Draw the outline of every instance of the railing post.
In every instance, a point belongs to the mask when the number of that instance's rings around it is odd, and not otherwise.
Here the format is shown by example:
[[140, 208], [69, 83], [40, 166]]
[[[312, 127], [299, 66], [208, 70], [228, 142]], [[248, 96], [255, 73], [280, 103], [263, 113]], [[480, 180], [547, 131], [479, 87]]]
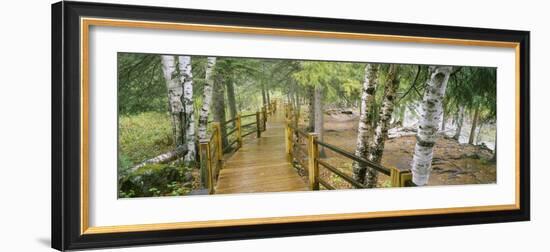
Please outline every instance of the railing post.
[[409, 171], [402, 171], [394, 167], [390, 167], [390, 175], [391, 187], [406, 187], [408, 182], [409, 183], [412, 179], [412, 173]]
[[258, 110], [256, 113], [256, 122], [257, 136], [258, 140], [261, 136], [261, 130], [260, 117], [260, 113]]
[[288, 120], [288, 115], [291, 113], [288, 113], [288, 104], [285, 104], [285, 120]]
[[319, 156], [318, 143], [317, 145], [316, 141], [318, 137], [318, 133], [309, 133], [308, 136], [308, 170], [310, 189], [313, 190], [319, 190], [319, 169], [317, 159], [318, 161]]
[[292, 160], [292, 129], [290, 128], [290, 124], [288, 120], [286, 120], [285, 123], [285, 149], [287, 157], [287, 159], [290, 163]]
[[210, 148], [209, 141], [207, 140], [201, 140], [199, 144], [200, 156], [200, 161], [201, 187], [203, 188], [207, 188], [210, 194], [214, 193], [213, 192], [212, 169], [211, 165]]
[[215, 140], [217, 143], [216, 145], [218, 149], [217, 150], [217, 159], [218, 161], [222, 161], [223, 157], [223, 150], [221, 134], [221, 126], [219, 122], [212, 122], [213, 130], [212, 134], [216, 134], [215, 139]]
[[241, 117], [241, 116], [240, 112], [237, 116], [236, 120], [237, 134], [238, 144], [238, 148], [241, 148], [243, 144], [242, 137]]

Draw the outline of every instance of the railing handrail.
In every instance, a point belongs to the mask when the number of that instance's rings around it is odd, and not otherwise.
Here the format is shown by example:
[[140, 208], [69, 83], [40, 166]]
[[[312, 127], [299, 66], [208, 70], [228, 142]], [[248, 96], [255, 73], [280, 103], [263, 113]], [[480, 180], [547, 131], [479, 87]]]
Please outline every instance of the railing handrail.
[[[201, 170], [201, 182], [208, 190], [209, 194], [215, 193], [215, 189], [214, 180], [217, 176], [219, 172], [223, 167], [223, 153], [224, 153], [237, 143], [238, 147], [234, 150], [241, 148], [243, 143], [242, 138], [256, 132], [257, 134], [257, 138], [261, 138], [261, 131], [265, 131], [267, 127], [265, 127], [268, 115], [270, 115], [276, 110], [277, 104], [275, 100], [266, 105], [262, 106], [262, 108], [255, 113], [243, 115], [239, 114], [235, 117], [228, 120], [222, 123], [214, 121], [207, 121], [211, 126], [210, 135], [203, 139], [199, 139], [199, 150]], [[225, 136], [237, 133], [237, 138], [225, 146], [222, 146], [222, 127], [227, 127], [225, 126], [234, 121], [234, 128], [227, 132]], [[256, 117], [255, 121], [242, 125], [241, 122], [242, 118], [252, 117], [252, 115]], [[252, 131], [243, 133], [243, 128], [252, 128]], [[254, 125], [257, 127], [250, 127]], [[215, 165], [212, 164], [216, 161]]]
[[255, 112], [250, 114], [241, 115], [241, 118], [245, 118], [249, 117], [254, 116], [257, 114]]
[[295, 132], [302, 136], [307, 138], [308, 135], [309, 134], [304, 131], [298, 128], [294, 127], [290, 125], [289, 127]]
[[[308, 162], [308, 175], [310, 182], [310, 188], [313, 190], [318, 190], [319, 184], [323, 185], [326, 189], [335, 189], [325, 181], [319, 178], [319, 164], [331, 172], [354, 186], [358, 188], [365, 188], [365, 185], [339, 170], [327, 162], [319, 158], [319, 152], [318, 147], [319, 145], [356, 162], [374, 169], [374, 170], [390, 177], [392, 186], [404, 186], [408, 185], [411, 178], [410, 170], [402, 171], [394, 167], [390, 168], [385, 167], [379, 164], [366, 159], [328, 143], [319, 140], [316, 133], [306, 133], [292, 123], [298, 120], [292, 113], [293, 109], [291, 105], [285, 104], [286, 129], [285, 134], [286, 150], [289, 161], [294, 160], [293, 151], [298, 150], [303, 152], [301, 148], [293, 143], [293, 136], [307, 138], [308, 148], [307, 156]], [[298, 158], [294, 159], [303, 166], [303, 162]]]
[[352, 160], [375, 169], [379, 172], [389, 176], [391, 172], [391, 170], [376, 163], [358, 156], [350, 152], [344, 150], [333, 145], [317, 140], [314, 142], [326, 148], [346, 157]]

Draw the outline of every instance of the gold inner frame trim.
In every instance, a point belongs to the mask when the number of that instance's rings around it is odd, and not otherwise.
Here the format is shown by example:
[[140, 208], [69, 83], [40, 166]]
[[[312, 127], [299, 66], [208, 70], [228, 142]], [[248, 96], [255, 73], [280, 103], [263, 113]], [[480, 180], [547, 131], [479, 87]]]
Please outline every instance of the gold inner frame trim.
[[[80, 21], [81, 88], [81, 202], [81, 226], [80, 233], [84, 235], [91, 234], [168, 230], [246, 225], [277, 224], [284, 223], [359, 219], [403, 216], [425, 215], [512, 210], [520, 209], [520, 151], [519, 147], [520, 135], [520, 124], [519, 120], [520, 112], [520, 64], [520, 43], [512, 42], [476, 40], [393, 35], [336, 32], [308, 30], [268, 28], [241, 26], [209, 25], [202, 24], [161, 22], [114, 19], [88, 18], [83, 17]], [[515, 64], [516, 102], [516, 125], [515, 204], [426, 209], [368, 212], [294, 216], [256, 218], [182, 222], [90, 227], [89, 222], [89, 30], [90, 26], [120, 27], [154, 29], [231, 33], [284, 36], [368, 40], [372, 41], [395, 42], [422, 43], [467, 46], [478, 46], [508, 48], [514, 48], [516, 60]]]

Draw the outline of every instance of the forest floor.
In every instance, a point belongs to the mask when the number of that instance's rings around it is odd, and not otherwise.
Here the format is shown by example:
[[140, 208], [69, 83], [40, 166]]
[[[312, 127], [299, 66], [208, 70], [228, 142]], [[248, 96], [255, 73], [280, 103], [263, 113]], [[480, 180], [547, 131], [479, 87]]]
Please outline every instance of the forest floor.
[[[496, 182], [496, 163], [488, 161], [492, 158], [492, 151], [484, 147], [466, 144], [461, 144], [456, 140], [440, 135], [437, 140], [434, 149], [433, 168], [428, 185], [485, 184]], [[351, 152], [355, 152], [358, 120], [358, 116], [350, 114], [343, 114], [337, 113], [325, 115], [324, 134], [324, 141]], [[410, 169], [412, 161], [416, 139], [414, 135], [407, 135], [386, 140], [382, 163], [385, 167], [395, 167], [402, 170]], [[327, 149], [326, 153], [328, 162], [350, 175], [352, 174], [351, 161]], [[337, 188], [352, 188], [349, 184], [327, 170], [321, 168], [320, 176]], [[379, 175], [379, 187], [389, 187], [389, 176]]]

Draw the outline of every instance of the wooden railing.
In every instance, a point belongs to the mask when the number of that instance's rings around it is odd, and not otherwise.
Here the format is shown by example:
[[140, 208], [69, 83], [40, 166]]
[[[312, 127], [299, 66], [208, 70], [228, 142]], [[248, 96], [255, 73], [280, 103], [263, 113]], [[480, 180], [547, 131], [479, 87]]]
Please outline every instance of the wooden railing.
[[[201, 180], [201, 184], [203, 188], [207, 189], [209, 194], [214, 194], [217, 181], [220, 170], [223, 169], [223, 155], [226, 153], [234, 152], [243, 146], [243, 138], [255, 133], [257, 138], [261, 138], [261, 132], [266, 130], [266, 125], [268, 117], [274, 114], [277, 108], [277, 104], [275, 101], [268, 104], [255, 113], [243, 115], [239, 114], [235, 117], [228, 120], [222, 123], [218, 122], [208, 122], [211, 126], [209, 138], [199, 140], [200, 172]], [[234, 138], [225, 146], [223, 146], [222, 135], [222, 126], [227, 130], [226, 136], [229, 140], [230, 137]], [[254, 121], [243, 123], [243, 120], [254, 117]], [[230, 123], [235, 126], [229, 128]], [[232, 147], [237, 144], [236, 148]]]
[[303, 172], [307, 175], [309, 182], [309, 186], [311, 190], [319, 190], [319, 184], [329, 190], [335, 190], [334, 186], [319, 177], [319, 167], [322, 167], [344, 180], [356, 188], [365, 188], [365, 185], [361, 183], [326, 161], [320, 158], [319, 146], [327, 149], [346, 158], [375, 170], [377, 172], [390, 177], [391, 187], [402, 187], [410, 185], [412, 176], [409, 170], [403, 171], [394, 167], [390, 168], [385, 167], [379, 164], [363, 158], [333, 145], [320, 141], [317, 133], [309, 133], [299, 129], [296, 122], [297, 118], [293, 118], [292, 107], [287, 105], [285, 109], [286, 120], [285, 135], [286, 152], [288, 160], [297, 162], [302, 167], [304, 167]]
[[221, 170], [223, 159], [221, 133], [221, 127], [219, 122], [212, 122], [212, 130], [210, 136], [206, 139], [199, 140], [200, 171], [201, 182], [202, 188], [207, 188], [209, 194], [214, 194], [214, 186], [218, 177], [219, 171]]

